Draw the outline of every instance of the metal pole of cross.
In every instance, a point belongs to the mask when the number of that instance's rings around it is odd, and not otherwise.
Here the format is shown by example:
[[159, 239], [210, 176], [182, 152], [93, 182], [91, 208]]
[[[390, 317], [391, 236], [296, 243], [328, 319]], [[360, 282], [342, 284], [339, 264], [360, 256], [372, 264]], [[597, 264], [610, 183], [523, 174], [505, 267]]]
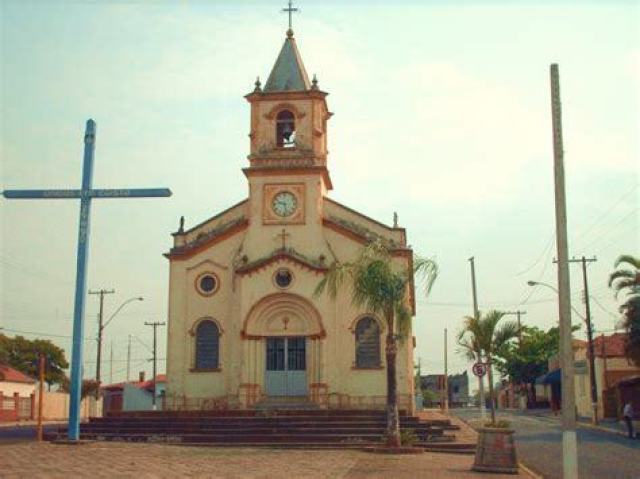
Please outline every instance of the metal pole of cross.
[[151, 189], [96, 189], [92, 188], [96, 130], [96, 123], [90, 118], [86, 123], [81, 189], [41, 190], [3, 190], [3, 196], [8, 199], [80, 199], [80, 210], [78, 230], [73, 328], [68, 435], [69, 441], [78, 441], [80, 431], [80, 407], [82, 376], [85, 298], [87, 290], [86, 285], [86, 272], [88, 260], [88, 247], [90, 228], [90, 209], [92, 199], [163, 197], [171, 196], [171, 191], [165, 188]]

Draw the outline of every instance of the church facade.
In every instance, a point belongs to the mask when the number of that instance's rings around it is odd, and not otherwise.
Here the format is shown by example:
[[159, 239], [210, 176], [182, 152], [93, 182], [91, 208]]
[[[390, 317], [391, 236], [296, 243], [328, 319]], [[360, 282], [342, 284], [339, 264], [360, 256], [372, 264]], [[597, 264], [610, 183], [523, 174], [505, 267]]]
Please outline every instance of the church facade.
[[[335, 299], [325, 294], [317, 296], [313, 293], [332, 262], [355, 260], [364, 245], [376, 238], [387, 243], [399, 268], [410, 268], [413, 256], [402, 227], [384, 225], [327, 197], [332, 186], [328, 168], [327, 124], [332, 114], [314, 76], [310, 82], [290, 29], [264, 88], [257, 80], [254, 91], [244, 97], [251, 104], [249, 165], [243, 170], [248, 182], [248, 198], [193, 227], [173, 233], [173, 247], [166, 255], [170, 264], [166, 405], [170, 409], [251, 408], [270, 399], [308, 401], [322, 408], [384, 408], [386, 398], [385, 337], [387, 333], [385, 321], [369, 311], [354, 308], [347, 285]], [[407, 339], [400, 341], [397, 359], [399, 409], [413, 410], [413, 341], [410, 328]], [[413, 287], [408, 296], [415, 312]]]

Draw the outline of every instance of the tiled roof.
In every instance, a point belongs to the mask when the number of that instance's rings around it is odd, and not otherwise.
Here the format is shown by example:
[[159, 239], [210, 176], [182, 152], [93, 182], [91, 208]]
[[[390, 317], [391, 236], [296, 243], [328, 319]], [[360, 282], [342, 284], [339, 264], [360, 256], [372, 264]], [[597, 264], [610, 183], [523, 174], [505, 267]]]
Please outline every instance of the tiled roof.
[[[624, 346], [626, 341], [627, 335], [626, 333], [615, 333], [608, 336], [604, 336], [604, 354], [608, 357], [625, 357]], [[594, 339], [594, 352], [597, 357], [603, 357], [603, 336], [599, 336]]]
[[28, 376], [23, 373], [8, 366], [4, 364], [0, 364], [0, 381], [8, 382], [12, 382], [25, 383], [31, 384], [36, 382], [36, 380]]
[[[126, 384], [131, 385], [139, 389], [151, 389], [153, 386], [153, 380], [147, 380], [145, 381], [139, 381], [123, 382], [102, 386], [101, 389], [111, 391], [123, 389]], [[156, 383], [166, 383], [166, 375], [162, 374], [156, 375]]]

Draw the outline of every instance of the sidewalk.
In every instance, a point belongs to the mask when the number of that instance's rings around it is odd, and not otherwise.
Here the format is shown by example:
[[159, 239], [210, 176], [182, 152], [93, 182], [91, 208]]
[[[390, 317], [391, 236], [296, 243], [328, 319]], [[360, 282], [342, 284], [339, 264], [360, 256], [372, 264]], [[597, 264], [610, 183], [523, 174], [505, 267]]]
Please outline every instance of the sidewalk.
[[[75, 446], [69, 446], [30, 442], [0, 446], [0, 456], [3, 462], [2, 476], [6, 478], [30, 477], [91, 478], [100, 477], [155, 478], [196, 477], [225, 478], [261, 478], [285, 477], [361, 479], [367, 478], [394, 479], [414, 479], [418, 477], [437, 479], [486, 479], [488, 475], [470, 471], [474, 456], [427, 453], [411, 455], [396, 455], [376, 454], [354, 450], [304, 450], [204, 447], [191, 447], [154, 444], [114, 442], [92, 442]], [[532, 478], [523, 470], [519, 475], [490, 474], [491, 479]]]
[[[22, 420], [20, 421], [16, 421], [0, 422], [0, 428], [6, 428], [27, 427], [32, 427], [37, 425], [37, 420]], [[67, 424], [67, 420], [47, 420], [42, 423], [44, 425], [57, 425], [55, 424], [63, 425]]]

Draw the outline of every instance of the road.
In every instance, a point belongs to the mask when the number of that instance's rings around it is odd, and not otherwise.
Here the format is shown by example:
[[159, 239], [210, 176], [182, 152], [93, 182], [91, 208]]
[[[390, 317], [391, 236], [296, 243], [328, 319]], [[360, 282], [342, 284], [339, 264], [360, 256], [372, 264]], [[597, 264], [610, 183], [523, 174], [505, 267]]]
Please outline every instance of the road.
[[[640, 440], [630, 440], [625, 437], [580, 426], [577, 431], [578, 441], [578, 463], [580, 479], [640, 479]], [[509, 421], [515, 432], [519, 460], [536, 472], [548, 479], [562, 478], [562, 454], [560, 422], [558, 418], [499, 411], [498, 417]], [[479, 409], [455, 409], [450, 411], [464, 420], [479, 419]]]
[[[25, 441], [31, 441], [35, 440], [36, 434], [36, 426], [33, 424], [28, 424], [26, 425], [2, 425], [0, 428], [0, 446], [4, 444]], [[61, 425], [59, 424], [44, 424], [44, 432], [53, 432]]]

